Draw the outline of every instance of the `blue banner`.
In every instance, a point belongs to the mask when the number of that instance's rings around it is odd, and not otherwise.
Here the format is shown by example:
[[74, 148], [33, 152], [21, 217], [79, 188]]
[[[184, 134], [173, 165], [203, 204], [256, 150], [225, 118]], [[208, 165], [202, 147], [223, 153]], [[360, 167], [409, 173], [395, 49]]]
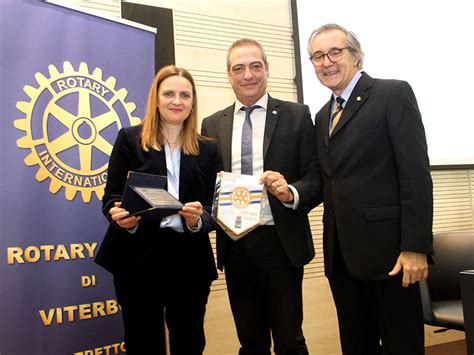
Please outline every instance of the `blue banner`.
[[124, 354], [120, 308], [113, 293], [112, 276], [92, 262], [107, 226], [100, 202], [107, 177], [107, 164], [117, 132], [121, 127], [138, 124], [144, 112], [148, 90], [154, 75], [154, 33], [121, 23], [36, 0], [1, 0], [0, 5], [0, 163], [0, 199], [2, 206], [0, 217], [0, 354]]

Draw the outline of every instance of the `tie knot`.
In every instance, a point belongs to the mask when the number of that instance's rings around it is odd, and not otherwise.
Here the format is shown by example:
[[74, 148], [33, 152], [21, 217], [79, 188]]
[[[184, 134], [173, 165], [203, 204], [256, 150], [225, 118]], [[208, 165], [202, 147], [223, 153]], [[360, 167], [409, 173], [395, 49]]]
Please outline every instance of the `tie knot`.
[[345, 100], [341, 97], [337, 97], [336, 100], [337, 104], [342, 107], [343, 104]]
[[246, 112], [246, 115], [250, 115], [252, 111], [256, 109], [262, 107], [259, 105], [254, 105], [252, 106], [243, 106], [241, 109], [241, 110]]

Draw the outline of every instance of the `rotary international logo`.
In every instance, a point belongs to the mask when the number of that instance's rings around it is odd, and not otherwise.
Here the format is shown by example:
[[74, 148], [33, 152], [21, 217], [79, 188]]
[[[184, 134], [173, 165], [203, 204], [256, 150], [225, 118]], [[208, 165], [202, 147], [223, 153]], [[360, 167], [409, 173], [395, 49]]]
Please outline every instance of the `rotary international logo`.
[[24, 161], [27, 166], [39, 165], [35, 178], [40, 182], [50, 178], [49, 191], [54, 194], [64, 187], [66, 200], [73, 200], [79, 191], [84, 202], [90, 202], [93, 193], [101, 200], [107, 177], [108, 161], [117, 131], [124, 126], [140, 124], [140, 119], [131, 115], [137, 106], [132, 102], [125, 102], [128, 92], [125, 88], [115, 89], [117, 79], [112, 76], [103, 81], [101, 68], [95, 68], [90, 75], [87, 63], [81, 62], [77, 71], [70, 62], [64, 62], [62, 73], [53, 64], [48, 67], [49, 77], [39, 72], [34, 75], [39, 87], [24, 85], [24, 91], [31, 100], [27, 102], [19, 101], [16, 106], [25, 116], [14, 121], [14, 126], [26, 134], [16, 141], [18, 147], [31, 150]]
[[251, 196], [250, 192], [247, 188], [243, 187], [237, 187], [232, 191], [231, 198], [232, 204], [237, 208], [241, 209], [245, 208], [249, 205], [251, 200]]

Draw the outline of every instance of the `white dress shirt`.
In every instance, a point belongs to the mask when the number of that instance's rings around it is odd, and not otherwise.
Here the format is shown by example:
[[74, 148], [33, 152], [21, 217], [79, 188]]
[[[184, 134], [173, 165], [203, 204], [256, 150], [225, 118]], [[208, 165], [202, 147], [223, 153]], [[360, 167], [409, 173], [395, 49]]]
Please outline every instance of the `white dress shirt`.
[[[250, 118], [252, 125], [252, 135], [253, 175], [261, 176], [264, 171], [263, 146], [268, 102], [268, 95], [267, 93], [255, 103], [252, 106], [256, 105], [261, 106], [252, 111]], [[232, 131], [231, 166], [231, 172], [241, 174], [241, 149], [242, 129], [245, 118], [245, 111], [240, 109], [246, 106], [236, 100], [234, 107], [234, 117]], [[264, 206], [262, 225], [275, 225], [269, 203]], [[294, 195], [294, 204], [283, 204], [287, 207], [296, 209], [299, 202], [299, 196], [297, 191], [293, 186], [289, 185]], [[267, 193], [265, 189], [264, 193]]]

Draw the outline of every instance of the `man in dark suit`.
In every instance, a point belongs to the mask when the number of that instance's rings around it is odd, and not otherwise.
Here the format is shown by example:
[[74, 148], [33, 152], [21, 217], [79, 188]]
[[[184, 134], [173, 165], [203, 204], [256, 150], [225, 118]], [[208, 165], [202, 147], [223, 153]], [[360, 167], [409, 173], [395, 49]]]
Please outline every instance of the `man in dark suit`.
[[217, 248], [218, 268], [225, 269], [229, 298], [241, 346], [239, 354], [269, 355], [272, 334], [275, 354], [308, 354], [302, 330], [302, 290], [303, 268], [315, 255], [307, 214], [320, 200], [319, 185], [319, 171], [312, 144], [314, 140], [314, 129], [307, 106], [274, 99], [266, 93], [268, 64], [264, 50], [258, 41], [243, 39], [233, 43], [229, 49], [227, 59], [228, 77], [237, 99], [235, 103], [205, 119], [202, 125], [202, 134], [217, 140], [225, 172], [243, 173], [241, 166], [244, 117], [243, 108], [258, 105], [250, 115], [252, 130], [252, 167], [250, 175], [261, 175], [260, 180], [268, 190], [269, 205], [264, 211], [264, 224], [235, 242], [221, 230], [217, 230]]
[[343, 354], [422, 354], [424, 350], [424, 329], [418, 282], [427, 277], [427, 255], [432, 255], [432, 183], [424, 129], [414, 93], [408, 83], [403, 81], [374, 79], [362, 71], [363, 52], [355, 35], [334, 23], [315, 29], [309, 40], [308, 51], [318, 79], [333, 92], [330, 100], [316, 115], [316, 148], [323, 180], [324, 210], [324, 245], [325, 271], [329, 281], [337, 310]]

